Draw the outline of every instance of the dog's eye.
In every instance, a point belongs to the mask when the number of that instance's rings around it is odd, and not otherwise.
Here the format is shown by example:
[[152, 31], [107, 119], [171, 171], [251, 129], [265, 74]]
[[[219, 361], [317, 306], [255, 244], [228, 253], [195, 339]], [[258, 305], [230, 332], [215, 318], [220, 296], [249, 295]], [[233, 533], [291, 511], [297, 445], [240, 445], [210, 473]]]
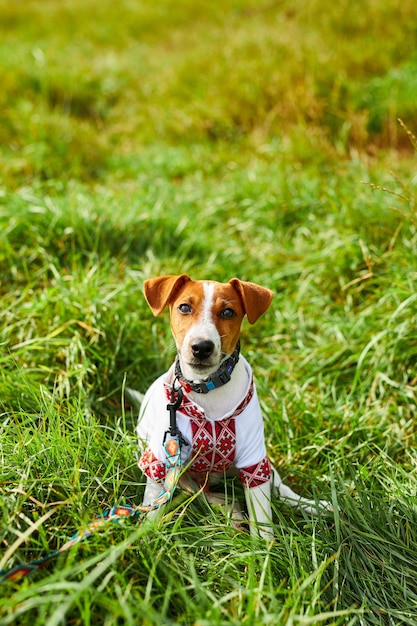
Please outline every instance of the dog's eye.
[[236, 315], [235, 311], [233, 309], [229, 308], [226, 308], [220, 313], [220, 317], [224, 319], [229, 319], [227, 320], [233, 319]]
[[178, 306], [178, 310], [181, 314], [186, 315], [190, 314], [192, 311], [192, 309], [190, 305], [185, 303], [183, 303]]

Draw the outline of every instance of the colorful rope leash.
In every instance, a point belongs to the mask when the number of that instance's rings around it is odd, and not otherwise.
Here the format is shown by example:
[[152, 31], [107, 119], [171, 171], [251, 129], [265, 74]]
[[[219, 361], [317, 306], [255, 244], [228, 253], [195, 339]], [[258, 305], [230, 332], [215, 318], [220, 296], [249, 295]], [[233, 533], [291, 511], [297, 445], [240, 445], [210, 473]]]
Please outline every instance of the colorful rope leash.
[[[173, 385], [171, 396], [171, 403], [166, 406], [170, 413], [170, 429], [165, 433], [164, 442], [164, 447], [166, 455], [166, 474], [161, 492], [153, 502], [148, 505], [133, 506], [127, 505], [113, 507], [93, 520], [82, 530], [73, 535], [62, 547], [41, 559], [18, 565], [8, 570], [0, 570], [0, 583], [8, 581], [19, 581], [33, 572], [44, 567], [53, 559], [72, 547], [92, 536], [94, 532], [111, 522], [117, 522], [122, 519], [134, 517], [157, 509], [171, 499], [177, 486], [181, 470], [181, 444], [187, 445], [176, 425], [176, 410], [180, 407], [183, 395], [181, 390], [175, 390]], [[166, 439], [168, 434], [174, 437], [167, 442]]]

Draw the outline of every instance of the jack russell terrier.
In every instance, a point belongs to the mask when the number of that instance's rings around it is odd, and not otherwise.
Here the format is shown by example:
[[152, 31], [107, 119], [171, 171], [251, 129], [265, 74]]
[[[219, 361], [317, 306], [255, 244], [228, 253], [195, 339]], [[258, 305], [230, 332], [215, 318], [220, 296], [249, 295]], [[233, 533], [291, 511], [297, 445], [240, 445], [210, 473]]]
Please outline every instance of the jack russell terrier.
[[138, 421], [137, 432], [142, 452], [138, 465], [148, 478], [142, 505], [149, 505], [160, 493], [166, 470], [165, 464], [164, 435], [169, 425], [169, 416], [166, 409], [174, 385], [182, 386], [183, 400], [177, 412], [177, 424], [185, 445], [180, 446], [183, 471], [180, 485], [188, 490], [192, 486], [206, 490], [209, 502], [219, 503], [219, 494], [210, 494], [209, 487], [225, 476], [239, 475], [243, 485], [252, 533], [269, 539], [273, 537], [271, 503], [271, 492], [277, 491], [283, 500], [312, 514], [317, 514], [317, 509], [331, 510], [330, 504], [323, 501], [317, 502], [301, 497], [284, 484], [268, 458], [265, 445], [263, 420], [250, 365], [240, 353], [240, 327], [245, 314], [252, 325], [267, 310], [272, 300], [273, 291], [255, 284], [234, 278], [225, 284], [212, 281], [194, 281], [184, 274], [163, 276], [146, 280], [144, 284], [145, 297], [153, 313], [157, 316], [168, 306], [171, 318], [171, 327], [178, 353], [176, 360], [169, 370], [153, 383], [143, 398]]

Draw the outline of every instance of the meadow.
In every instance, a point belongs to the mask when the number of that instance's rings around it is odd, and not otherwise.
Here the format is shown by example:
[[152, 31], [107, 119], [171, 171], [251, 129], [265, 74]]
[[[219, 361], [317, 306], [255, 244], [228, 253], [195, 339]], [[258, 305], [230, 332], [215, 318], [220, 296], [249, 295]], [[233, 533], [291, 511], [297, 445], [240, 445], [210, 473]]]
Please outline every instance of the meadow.
[[287, 0], [161, 1], [105, 0], [0, 0], [0, 122], [0, 570], [43, 557], [102, 511], [118, 503], [140, 504], [144, 479], [136, 463], [136, 410], [125, 389], [142, 391], [172, 363], [175, 352], [167, 315], [154, 319], [143, 297], [142, 282], [148, 277], [177, 272], [224, 281], [234, 276], [274, 289], [273, 305], [254, 327], [243, 325], [242, 350], [254, 368], [263, 410], [269, 455], [285, 480], [305, 496], [331, 500], [335, 515], [313, 518], [273, 500], [276, 541], [268, 544], [236, 529], [202, 498], [177, 497], [157, 525], [130, 521], [109, 526], [23, 581], [0, 583], [0, 625], [191, 625], [198, 626], [417, 625], [417, 430], [416, 426], [417, 300], [417, 138], [417, 6], [414, 0], [345, 2]]

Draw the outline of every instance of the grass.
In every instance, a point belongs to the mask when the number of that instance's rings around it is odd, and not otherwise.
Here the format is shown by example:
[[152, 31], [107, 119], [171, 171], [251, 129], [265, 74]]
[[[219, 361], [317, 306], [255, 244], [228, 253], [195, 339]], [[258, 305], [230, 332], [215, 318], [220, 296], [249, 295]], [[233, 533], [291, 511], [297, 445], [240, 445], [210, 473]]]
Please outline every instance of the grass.
[[0, 44], [2, 123], [0, 127], [0, 516], [0, 561], [5, 567], [46, 555], [97, 514], [115, 503], [139, 503], [144, 481], [135, 461], [135, 409], [125, 396], [126, 385], [142, 391], [171, 363], [174, 351], [167, 318], [154, 319], [142, 296], [142, 279], [163, 273], [188, 272], [193, 276], [226, 280], [235, 275], [270, 287], [276, 292], [271, 308], [255, 327], [243, 326], [242, 349], [254, 367], [265, 419], [268, 451], [284, 478], [303, 495], [331, 499], [337, 507], [334, 519], [312, 519], [273, 501], [276, 541], [269, 546], [235, 530], [202, 500], [178, 498], [158, 525], [126, 523], [111, 526], [20, 584], [3, 585], [0, 594], [0, 624], [95, 624], [198, 625], [417, 624], [416, 447], [416, 268], [417, 226], [415, 160], [415, 2], [367, 2], [350, 7], [325, 1], [276, 3], [228, 0], [222, 4], [188, 2], [160, 3], [60, 2], [29, 0], [24, 5], [0, 2], [5, 31]]

